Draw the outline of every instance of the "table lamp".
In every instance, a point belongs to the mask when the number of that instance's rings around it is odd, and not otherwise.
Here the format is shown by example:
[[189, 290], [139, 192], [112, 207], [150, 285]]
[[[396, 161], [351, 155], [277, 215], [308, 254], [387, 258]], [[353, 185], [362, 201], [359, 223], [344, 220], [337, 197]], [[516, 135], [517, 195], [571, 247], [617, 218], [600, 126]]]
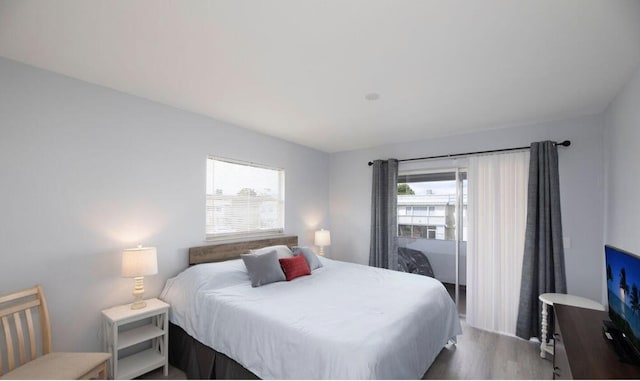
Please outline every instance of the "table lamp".
[[157, 256], [155, 247], [142, 247], [140, 244], [137, 248], [125, 249], [122, 254], [122, 277], [134, 277], [135, 283], [133, 293], [134, 301], [131, 305], [131, 309], [139, 309], [143, 308], [147, 305], [142, 299], [144, 292], [144, 284], [143, 282], [144, 276], [157, 274]]
[[319, 254], [320, 256], [324, 256], [324, 252], [323, 248], [330, 245], [331, 243], [330, 231], [322, 229], [320, 230], [315, 232], [315, 245], [320, 247], [320, 251]]

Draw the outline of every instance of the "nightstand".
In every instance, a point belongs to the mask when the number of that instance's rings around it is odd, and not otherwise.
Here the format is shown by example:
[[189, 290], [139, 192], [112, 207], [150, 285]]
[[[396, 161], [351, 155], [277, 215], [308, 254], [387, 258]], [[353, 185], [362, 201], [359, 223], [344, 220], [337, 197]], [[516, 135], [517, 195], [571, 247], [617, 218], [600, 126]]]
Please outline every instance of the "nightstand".
[[548, 325], [548, 306], [552, 306], [556, 303], [590, 309], [604, 311], [604, 307], [599, 303], [589, 299], [577, 296], [557, 293], [546, 293], [539, 295], [538, 299], [542, 302], [541, 321], [541, 333], [540, 356], [544, 359], [547, 352], [554, 356], [554, 342], [547, 343]]
[[141, 309], [132, 310], [129, 304], [114, 307], [102, 311], [104, 334], [104, 350], [112, 354], [110, 374], [113, 379], [132, 379], [160, 367], [164, 367], [164, 376], [168, 375], [168, 304], [156, 298], [145, 300], [147, 306]]

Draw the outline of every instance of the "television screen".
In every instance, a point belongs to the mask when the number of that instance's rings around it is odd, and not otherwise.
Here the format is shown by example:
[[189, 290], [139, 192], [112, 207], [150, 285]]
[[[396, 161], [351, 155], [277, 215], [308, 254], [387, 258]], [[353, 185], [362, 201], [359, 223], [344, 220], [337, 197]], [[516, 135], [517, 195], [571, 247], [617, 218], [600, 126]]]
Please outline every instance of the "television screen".
[[636, 349], [640, 349], [640, 262], [640, 258], [632, 254], [606, 244], [605, 249], [607, 290], [609, 313], [609, 317], [616, 327], [624, 333], [628, 340]]

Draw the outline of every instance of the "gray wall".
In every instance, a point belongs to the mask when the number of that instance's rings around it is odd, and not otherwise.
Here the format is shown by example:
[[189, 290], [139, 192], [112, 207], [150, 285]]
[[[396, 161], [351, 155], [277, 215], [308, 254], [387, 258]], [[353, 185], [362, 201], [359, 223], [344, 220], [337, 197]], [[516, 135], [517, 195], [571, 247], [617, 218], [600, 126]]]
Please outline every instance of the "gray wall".
[[638, 169], [640, 164], [640, 69], [607, 109], [605, 113], [605, 120], [606, 206], [606, 219], [605, 242], [640, 255], [640, 173]]
[[100, 309], [130, 301], [134, 280], [120, 277], [120, 250], [140, 243], [158, 248], [159, 274], [145, 278], [146, 297], [158, 296], [166, 279], [187, 267], [187, 247], [205, 245], [205, 167], [208, 154], [286, 168], [286, 233], [298, 235], [302, 244], [313, 244], [313, 230], [328, 226], [329, 193], [328, 182], [329, 158], [327, 154], [229, 125], [214, 120], [0, 58], [0, 290], [0, 294], [38, 284], [44, 285], [51, 315], [55, 350], [99, 350]]
[[603, 276], [601, 263], [603, 236], [604, 191], [603, 124], [601, 115], [569, 120], [491, 130], [486, 132], [440, 138], [402, 144], [388, 145], [376, 148], [331, 154], [330, 171], [330, 213], [332, 225], [332, 252], [335, 257], [344, 260], [363, 264], [368, 263], [370, 218], [371, 168], [366, 165], [369, 160], [393, 157], [398, 159], [529, 145], [532, 141], [569, 139], [573, 142], [571, 148], [559, 150], [561, 183], [561, 193], [564, 235], [572, 240], [570, 247], [566, 248], [566, 257], [568, 288], [569, 293], [601, 301]]

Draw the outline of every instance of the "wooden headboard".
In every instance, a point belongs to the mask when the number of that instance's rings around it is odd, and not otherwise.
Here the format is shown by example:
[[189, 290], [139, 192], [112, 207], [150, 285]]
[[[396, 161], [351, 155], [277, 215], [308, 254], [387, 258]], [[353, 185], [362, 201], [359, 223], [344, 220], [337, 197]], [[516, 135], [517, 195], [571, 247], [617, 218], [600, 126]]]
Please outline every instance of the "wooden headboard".
[[285, 236], [273, 238], [229, 243], [225, 243], [189, 248], [189, 266], [203, 263], [218, 262], [240, 258], [240, 254], [244, 254], [249, 252], [249, 250], [256, 249], [268, 246], [279, 245], [285, 245], [289, 247], [298, 246], [298, 241], [297, 236]]

